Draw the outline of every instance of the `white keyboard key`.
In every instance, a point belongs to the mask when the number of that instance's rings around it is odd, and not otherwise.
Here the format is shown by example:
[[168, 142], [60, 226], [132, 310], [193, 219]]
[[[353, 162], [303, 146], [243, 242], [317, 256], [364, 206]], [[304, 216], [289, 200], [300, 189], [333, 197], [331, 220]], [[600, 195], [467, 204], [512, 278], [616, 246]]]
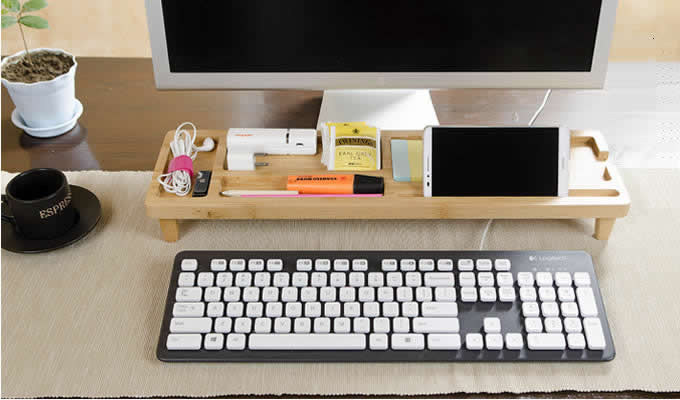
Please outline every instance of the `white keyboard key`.
[[518, 333], [507, 333], [505, 336], [505, 341], [507, 349], [512, 350], [520, 350], [524, 347], [524, 342], [522, 334]]
[[437, 262], [437, 267], [438, 271], [445, 271], [443, 272], [449, 271], [453, 271], [453, 260], [449, 259], [439, 259]]
[[485, 335], [486, 347], [489, 350], [502, 350], [503, 348], [503, 336], [499, 333], [494, 333]]
[[539, 295], [539, 299], [542, 301], [549, 301], [551, 302], [556, 300], [556, 294], [555, 289], [551, 286], [547, 287], [539, 287], [538, 293]]
[[340, 317], [342, 318], [335, 318], [333, 321], [333, 329], [334, 333], [348, 333], [350, 332], [351, 324], [350, 319], [345, 317]]
[[403, 282], [402, 279], [402, 274], [399, 272], [391, 272], [387, 273], [387, 285], [391, 287], [397, 287], [402, 286]]
[[383, 302], [392, 302], [394, 299], [394, 292], [393, 288], [389, 287], [380, 287], [377, 292], [378, 294], [378, 301]]
[[564, 302], [566, 303], [561, 303], [561, 312], [563, 317], [577, 317], [579, 316], [579, 312], [577, 304], [573, 302]]
[[529, 318], [525, 318], [524, 322], [525, 330], [529, 333], [538, 333], [542, 332], [543, 328], [542, 320], [540, 318], [536, 317], [531, 317]]
[[432, 288], [428, 287], [419, 287], [417, 288], [416, 289], [416, 300], [419, 302], [429, 302], [433, 300], [432, 292]]
[[486, 317], [483, 321], [484, 332], [487, 333], [500, 333], [501, 331], [501, 322], [499, 318], [495, 317]]
[[509, 259], [496, 259], [494, 263], [495, 269], [498, 271], [509, 271], [511, 268], [511, 263]]
[[222, 350], [224, 345], [224, 335], [220, 333], [210, 333], [205, 335], [204, 342], [204, 348], [207, 350]]
[[511, 302], [515, 301], [516, 297], [516, 293], [514, 287], [501, 287], [498, 289], [499, 299], [502, 302]]
[[364, 259], [356, 259], [352, 260], [352, 270], [355, 271], [367, 271], [368, 269], [368, 260]]
[[231, 286], [233, 283], [233, 274], [230, 272], [221, 272], [217, 274], [216, 283], [217, 287], [224, 287]]
[[458, 318], [428, 318], [418, 317], [413, 319], [413, 331], [417, 333], [458, 333], [460, 328], [459, 322]]
[[594, 293], [592, 287], [578, 287], [576, 290], [577, 299], [580, 312], [582, 317], [594, 317], [598, 315], [597, 305], [596, 305]]
[[465, 337], [465, 344], [467, 349], [470, 350], [479, 350], [483, 349], [484, 346], [483, 339], [482, 335], [478, 333], [468, 333]]
[[532, 273], [530, 272], [519, 272], [517, 275], [518, 285], [521, 287], [532, 287], [534, 284], [534, 278]]
[[433, 259], [420, 259], [418, 262], [418, 267], [420, 271], [434, 271], [435, 266], [434, 261]]
[[264, 260], [262, 259], [250, 259], [248, 262], [248, 270], [254, 272], [259, 271], [263, 271], [264, 269]]
[[375, 289], [371, 287], [360, 287], [358, 291], [358, 298], [360, 302], [371, 302], [375, 301]]
[[226, 348], [233, 351], [240, 350], [244, 350], [246, 345], [246, 336], [243, 334], [235, 333], [227, 335], [227, 341]]
[[199, 302], [192, 303], [175, 303], [173, 306], [173, 317], [203, 317], [205, 303]]
[[392, 350], [423, 350], [425, 346], [425, 340], [424, 335], [420, 334], [392, 334], [391, 337], [391, 346]]
[[266, 287], [270, 285], [271, 281], [271, 276], [269, 272], [256, 272], [255, 275], [254, 281], [254, 285], [258, 287]]
[[419, 313], [418, 307], [418, 303], [412, 302], [407, 302], [402, 304], [402, 315], [406, 317], [417, 317]]
[[246, 311], [246, 316], [251, 318], [255, 318], [260, 317], [263, 315], [264, 307], [263, 303], [256, 302], [252, 302], [247, 304]]
[[430, 350], [459, 350], [461, 347], [461, 339], [459, 334], [427, 334], [428, 348]]
[[466, 302], [476, 302], [478, 297], [477, 295], [477, 291], [475, 287], [464, 287], [460, 289], [461, 299], [461, 301]]
[[300, 298], [302, 302], [313, 302], [317, 301], [317, 289], [314, 287], [303, 287], [305, 288], [301, 288], [300, 294]]
[[356, 293], [355, 288], [351, 287], [341, 287], [339, 293], [339, 298], [341, 302], [351, 302], [355, 301], [356, 297]]
[[382, 287], [384, 284], [384, 274], [380, 272], [370, 272], [368, 275], [368, 285], [372, 287]]
[[312, 327], [310, 318], [296, 318], [294, 324], [294, 329], [295, 333], [310, 333], [311, 331], [311, 327]]
[[409, 333], [410, 331], [410, 322], [408, 318], [402, 317], [398, 317], [400, 318], [394, 318], [392, 321], [393, 327], [393, 331], [396, 333]]
[[359, 317], [361, 314], [361, 307], [360, 303], [354, 302], [347, 302], [349, 303], [344, 303], [343, 308], [343, 312], [344, 316], [351, 317]]
[[252, 328], [252, 321], [250, 318], [240, 317], [241, 318], [236, 318], [234, 322], [234, 332], [237, 333], [250, 333]]
[[230, 271], [236, 271], [234, 272], [240, 271], [244, 271], [246, 266], [246, 261], [243, 259], [233, 259], [229, 261], [229, 267]]
[[422, 315], [425, 317], [454, 317], [458, 316], [458, 308], [457, 303], [453, 302], [424, 302], [421, 307], [422, 309]]
[[215, 287], [209, 287], [205, 289], [204, 294], [204, 300], [207, 302], [216, 302], [221, 300], [222, 295], [221, 290], [221, 288]]
[[376, 302], [367, 302], [369, 303], [364, 303], [364, 310], [363, 315], [366, 317], [376, 317], [380, 316], [380, 304]]
[[563, 328], [562, 322], [560, 318], [552, 317], [548, 317], [550, 318], [545, 318], [544, 321], [545, 331], [548, 333], [558, 333], [562, 332], [562, 328]]
[[327, 317], [340, 317], [342, 312], [342, 308], [341, 303], [337, 302], [329, 302], [324, 304], [324, 316]]
[[537, 284], [541, 287], [546, 286], [552, 286], [553, 282], [552, 274], [549, 272], [537, 272], [536, 275], [536, 280]]
[[353, 329], [355, 333], [368, 333], [370, 330], [370, 319], [365, 317], [360, 317], [358, 318], [354, 318], [353, 321]]
[[308, 285], [308, 274], [305, 272], [296, 272], [292, 274], [292, 285], [296, 287], [304, 287]]
[[535, 288], [532, 286], [527, 286], [523, 287], [520, 287], [520, 297], [521, 301], [526, 302], [533, 302], [537, 300], [537, 294]]
[[459, 275], [459, 282], [461, 287], [474, 287], [476, 284], [476, 279], [474, 273], [470, 272], [461, 272]]
[[512, 274], [508, 272], [500, 272], [496, 274], [496, 279], [498, 286], [503, 287], [512, 287], [514, 283], [513, 280]]
[[541, 311], [543, 316], [546, 317], [555, 317], [559, 316], [559, 308], [556, 302], [546, 302], [541, 304]]
[[527, 336], [527, 342], [529, 350], [564, 350], [566, 346], [566, 343], [564, 335], [560, 333], [529, 333]]
[[416, 269], [416, 261], [413, 259], [402, 259], [400, 262], [400, 270], [403, 271], [415, 271]]
[[232, 302], [227, 304], [227, 311], [226, 313], [228, 317], [240, 317], [243, 315], [244, 309], [244, 304], [242, 303], [238, 303]]
[[331, 263], [329, 259], [319, 259], [315, 260], [315, 270], [320, 271], [330, 271], [331, 267]]
[[336, 301], [336, 293], [337, 291], [335, 287], [322, 287], [320, 290], [319, 298], [320, 296], [320, 301], [325, 302], [332, 302]]
[[[265, 315], [270, 318], [281, 317], [283, 314], [283, 303], [277, 302], [271, 302], [267, 304], [265, 312]], [[289, 303], [287, 304], [291, 304], [293, 303]]]
[[254, 327], [254, 332], [257, 333], [269, 333], [271, 332], [272, 322], [271, 318], [258, 318], [255, 320]]
[[434, 287], [453, 287], [455, 283], [454, 273], [442, 272], [431, 272], [424, 274], [424, 278], [425, 286]]
[[490, 271], [492, 268], [492, 263], [490, 259], [477, 259], [476, 262], [476, 267], [478, 271]]
[[496, 291], [494, 287], [481, 287], [479, 290], [480, 300], [483, 302], [495, 302], [497, 299]]
[[361, 272], [351, 272], [349, 275], [349, 286], [356, 287], [360, 287], [365, 286], [365, 274]]
[[397, 271], [397, 260], [395, 259], [384, 259], [381, 264], [382, 270], [386, 272]]
[[413, 287], [417, 287], [422, 285], [422, 281], [421, 274], [420, 272], [407, 272], [405, 275], [405, 282], [406, 286]]
[[223, 295], [223, 300], [226, 302], [236, 302], [240, 300], [241, 293], [241, 289], [237, 287], [227, 287], [229, 288], [225, 288]]
[[557, 292], [559, 300], [562, 302], [571, 302], [575, 301], [575, 293], [572, 287], [560, 287]]
[[308, 303], [304, 303], [305, 309], [305, 316], [308, 317], [320, 317], [322, 312], [322, 308], [321, 303], [317, 302], [312, 302]]
[[281, 259], [270, 259], [268, 260], [267, 261], [267, 267], [266, 267], [268, 271], [276, 272], [277, 271], [282, 271], [283, 267], [283, 263]]
[[231, 318], [227, 318], [221, 317], [223, 318], [216, 318], [215, 321], [214, 327], [214, 331], [218, 333], [229, 333], [231, 330], [232, 326], [232, 322]]
[[384, 334], [371, 334], [369, 337], [369, 346], [371, 350], [388, 350], [388, 335]]
[[243, 301], [248, 302], [255, 302], [259, 301], [259, 288], [255, 287], [247, 287], [243, 289]]
[[582, 331], [582, 327], [581, 320], [578, 318], [566, 318], [564, 319], [564, 323], [565, 331], [568, 333], [579, 333]]
[[[400, 309], [399, 304], [395, 302], [386, 302], [388, 303], [383, 303], [383, 316], [390, 317], [396, 317], [399, 315]], [[417, 303], [416, 306], [417, 308]], [[417, 311], [416, 314], [417, 316]]]
[[288, 273], [282, 272], [278, 272], [274, 274], [274, 276], [273, 283], [275, 287], [287, 287], [289, 284], [290, 276]]
[[285, 313], [286, 317], [292, 318], [296, 318], [302, 316], [302, 303], [296, 302], [289, 302], [291, 303], [287, 303], [285, 309]]
[[344, 287], [346, 284], [346, 274], [342, 272], [332, 272], [330, 276], [330, 285], [333, 287]]
[[333, 263], [333, 267], [335, 271], [348, 271], [349, 269], [349, 260], [347, 259], [335, 259]]
[[538, 304], [534, 302], [526, 302], [522, 304], [523, 317], [538, 317], [540, 314], [540, 312]]
[[413, 293], [412, 288], [408, 287], [398, 287], [396, 293], [397, 301], [402, 302], [408, 302], [413, 301]]
[[315, 318], [314, 321], [314, 332], [317, 333], [329, 333], [331, 328], [331, 320], [328, 318], [323, 317], [321, 318]]
[[572, 282], [572, 279], [570, 273], [566, 272], [556, 272], [555, 275], [555, 280], [556, 286], [560, 287], [571, 286]]
[[[198, 261], [195, 259], [183, 259], [181, 263], [181, 270], [184, 271], [196, 271], [198, 267]], [[200, 347], [200, 342], [199, 344], [199, 349]]]
[[494, 286], [495, 283], [493, 274], [489, 272], [479, 272], [477, 276], [478, 285], [482, 287], [490, 287]]
[[569, 348], [569, 349], [574, 350], [581, 350], [585, 349], [586, 344], [584, 335], [581, 333], [569, 333], [567, 336], [567, 340]]
[[474, 269], [474, 265], [473, 260], [469, 259], [459, 259], [457, 263], [458, 270], [461, 271], [471, 271]]
[[435, 300], [443, 302], [456, 302], [456, 290], [452, 287], [436, 287], [435, 290]]
[[278, 301], [279, 289], [275, 287], [266, 287], [262, 289], [262, 301], [267, 302], [274, 302]]
[[212, 325], [212, 319], [207, 317], [193, 318], [176, 317], [171, 319], [170, 326], [170, 333], [207, 333], [211, 331]]
[[380, 317], [378, 318], [373, 319], [373, 331], [376, 333], [386, 333], [390, 332], [390, 318]]
[[312, 260], [310, 259], [298, 259], [296, 263], [296, 267], [298, 271], [311, 271], [312, 269]]
[[236, 274], [235, 281], [235, 285], [239, 287], [247, 287], [251, 286], [252, 282], [252, 274], [248, 272], [239, 272]]
[[207, 312], [207, 316], [210, 317], [223, 317], [224, 313], [224, 307], [225, 309], [224, 303], [220, 302], [210, 302], [209, 304], [208, 302]]
[[599, 318], [583, 318], [583, 326], [589, 350], [601, 350], [605, 349], [606, 345], [604, 334], [601, 323]]
[[577, 272], [575, 273], [574, 274], [574, 284], [578, 287], [584, 287], [589, 286], [591, 285], [591, 281], [590, 276], [588, 273], [584, 272]]
[[182, 272], [179, 274], [178, 281], [178, 286], [183, 287], [190, 287], [194, 285], [195, 278], [195, 274], [191, 272]]
[[202, 339], [202, 335], [198, 334], [169, 334], [167, 338], [166, 344], [167, 350], [200, 350], [201, 346]]
[[178, 302], [198, 302], [202, 300], [202, 289], [199, 287], [181, 287], [176, 289], [176, 293], [175, 300]]
[[[274, 324], [274, 331], [277, 333], [289, 333], [291, 329], [291, 319], [287, 317], [280, 317], [275, 319]], [[252, 339], [252, 334], [251, 337]]]

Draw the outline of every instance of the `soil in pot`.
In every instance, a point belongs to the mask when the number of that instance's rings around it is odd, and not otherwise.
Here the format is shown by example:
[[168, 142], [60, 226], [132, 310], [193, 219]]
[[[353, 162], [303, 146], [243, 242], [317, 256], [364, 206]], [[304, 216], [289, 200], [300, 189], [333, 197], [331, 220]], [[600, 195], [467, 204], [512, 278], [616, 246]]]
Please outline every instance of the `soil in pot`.
[[20, 56], [21, 60], [17, 62], [11, 62], [6, 63], [2, 70], [2, 77], [9, 81], [27, 83], [32, 83], [50, 80], [67, 72], [74, 64], [72, 57], [65, 54], [48, 52], [49, 51], [38, 51], [31, 54], [32, 64], [25, 55]]

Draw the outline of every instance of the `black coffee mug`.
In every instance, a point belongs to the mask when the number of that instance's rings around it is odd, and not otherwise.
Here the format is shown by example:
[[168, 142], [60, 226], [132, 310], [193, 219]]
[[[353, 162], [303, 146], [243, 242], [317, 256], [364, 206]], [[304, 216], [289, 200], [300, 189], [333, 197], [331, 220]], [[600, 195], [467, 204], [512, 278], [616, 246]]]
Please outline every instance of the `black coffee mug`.
[[59, 170], [48, 168], [38, 168], [23, 172], [12, 179], [6, 187], [6, 195], [2, 196], [3, 209], [2, 214], [2, 220], [12, 223], [19, 234], [29, 239], [48, 239], [57, 237], [65, 233], [76, 223], [77, 213], [71, 202], [71, 191], [65, 175]]

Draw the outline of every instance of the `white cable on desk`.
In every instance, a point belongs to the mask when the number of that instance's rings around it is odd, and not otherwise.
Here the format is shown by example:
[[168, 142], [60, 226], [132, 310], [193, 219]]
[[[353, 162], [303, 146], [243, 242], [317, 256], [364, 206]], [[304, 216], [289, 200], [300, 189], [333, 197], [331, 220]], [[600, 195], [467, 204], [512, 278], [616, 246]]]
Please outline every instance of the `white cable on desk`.
[[[214, 141], [210, 138], [206, 138], [202, 146], [200, 147], [195, 146], [196, 134], [196, 126], [190, 122], [184, 122], [177, 127], [174, 136], [174, 140], [169, 144], [174, 158], [182, 155], [190, 157], [193, 162], [196, 159], [197, 153], [201, 151], [211, 151], [214, 147]], [[158, 177], [158, 182], [162, 185], [166, 192], [173, 193], [179, 196], [186, 196], [191, 190], [192, 178], [188, 171], [182, 170], [178, 170], [170, 173], [163, 174]], [[182, 128], [186, 125], [190, 125], [193, 130], [192, 134]]]
[[[551, 89], [548, 89], [545, 94], [543, 100], [541, 104], [532, 117], [529, 122], [527, 126], [532, 126], [540, 114], [547, 103], [551, 93]], [[493, 219], [489, 219], [482, 234], [479, 247], [479, 251], [483, 250], [486, 238], [493, 221]]]

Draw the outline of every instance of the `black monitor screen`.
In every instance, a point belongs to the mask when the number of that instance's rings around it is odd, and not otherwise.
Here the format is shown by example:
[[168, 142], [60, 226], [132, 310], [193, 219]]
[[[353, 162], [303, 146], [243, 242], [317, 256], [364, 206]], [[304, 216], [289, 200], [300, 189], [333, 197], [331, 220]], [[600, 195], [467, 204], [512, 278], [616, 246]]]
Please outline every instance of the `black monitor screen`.
[[602, 0], [581, 0], [559, 1], [533, 0], [508, 1], [496, 0], [449, 0], [445, 1], [387, 0], [196, 0], [192, 1], [162, 0], [165, 29], [171, 72], [551, 72], [589, 72], [591, 67]]

